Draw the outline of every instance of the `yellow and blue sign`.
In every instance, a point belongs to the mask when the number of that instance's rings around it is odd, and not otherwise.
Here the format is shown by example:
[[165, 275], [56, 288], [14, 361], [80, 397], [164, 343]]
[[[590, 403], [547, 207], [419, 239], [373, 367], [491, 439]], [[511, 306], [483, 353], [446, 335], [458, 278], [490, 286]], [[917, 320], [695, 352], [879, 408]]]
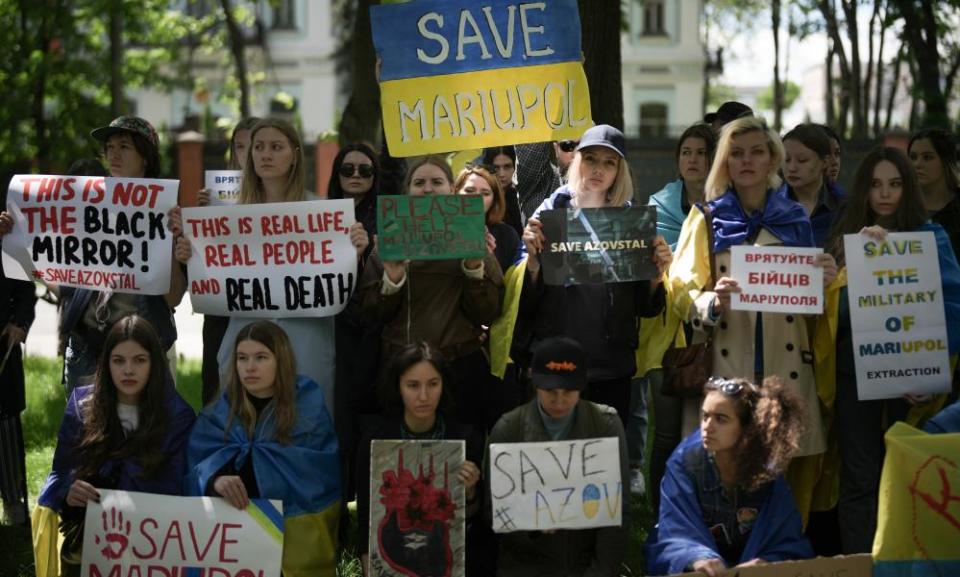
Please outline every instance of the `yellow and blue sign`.
[[423, 0], [415, 2], [370, 7], [374, 42], [381, 64], [381, 98], [384, 126], [391, 154], [401, 157], [510, 144], [579, 138], [585, 129], [592, 125], [588, 85], [582, 65], [580, 23], [576, 0], [525, 2], [518, 0]]

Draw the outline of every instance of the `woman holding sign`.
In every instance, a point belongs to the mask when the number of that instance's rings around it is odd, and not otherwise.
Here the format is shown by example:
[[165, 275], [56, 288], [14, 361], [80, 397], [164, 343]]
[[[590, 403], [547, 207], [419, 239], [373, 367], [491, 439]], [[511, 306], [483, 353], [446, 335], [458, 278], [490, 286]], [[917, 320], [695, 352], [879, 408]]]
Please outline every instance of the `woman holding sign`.
[[[204, 405], [215, 399], [220, 387], [219, 368], [217, 357], [225, 333], [229, 324], [229, 317], [205, 314], [203, 319], [202, 336], [203, 347], [202, 368], [203, 387], [202, 392], [202, 400]], [[233, 129], [230, 140], [228, 169], [243, 171], [249, 155], [251, 136], [251, 130], [260, 119], [255, 117], [249, 117], [241, 120]], [[205, 188], [198, 191], [197, 200], [198, 206], [208, 206], [210, 202], [210, 190]]]
[[486, 169], [479, 167], [470, 167], [461, 171], [454, 183], [455, 194], [476, 195], [482, 196], [486, 218], [487, 229], [493, 236], [496, 243], [495, 254], [502, 271], [505, 271], [516, 262], [520, 241], [519, 237], [513, 227], [504, 221], [504, 216], [506, 212], [506, 202], [502, 186], [498, 179], [489, 173]]
[[107, 334], [94, 385], [75, 388], [70, 397], [60, 429], [52, 469], [41, 492], [33, 525], [42, 531], [50, 531], [55, 519], [53, 512], [59, 514], [63, 543], [61, 554], [64, 575], [79, 575], [85, 508], [89, 501], [99, 499], [98, 489], [115, 489], [174, 495], [179, 495], [184, 472], [186, 442], [195, 418], [193, 410], [176, 392], [163, 349], [156, 332], [146, 319], [132, 314], [117, 321]]
[[[358, 551], [363, 562], [365, 576], [369, 574], [369, 540], [370, 484], [371, 478], [380, 479], [380, 472], [371, 472], [371, 441], [376, 440], [462, 440], [466, 442], [466, 460], [456, 475], [464, 487], [468, 516], [472, 516], [479, 510], [478, 485], [481, 476], [479, 466], [483, 457], [482, 436], [470, 427], [459, 423], [445, 413], [450, 404], [451, 394], [445, 384], [451, 381], [449, 369], [437, 350], [426, 342], [404, 345], [386, 368], [380, 389], [381, 403], [387, 416], [386, 420], [362, 442], [358, 460], [357, 475], [359, 486], [357, 497]], [[470, 548], [467, 553], [468, 568], [479, 562], [488, 553]], [[471, 543], [468, 530], [468, 548]]]
[[[694, 329], [694, 342], [712, 339], [712, 371], [714, 375], [745, 378], [759, 381], [764, 374], [777, 375], [804, 399], [808, 408], [806, 428], [801, 440], [798, 456], [820, 455], [827, 448], [813, 371], [813, 356], [805, 317], [799, 314], [732, 310], [730, 297], [741, 290], [737, 279], [731, 276], [731, 248], [738, 245], [761, 246], [813, 247], [814, 239], [811, 223], [803, 206], [788, 198], [778, 174], [784, 155], [784, 148], [777, 134], [760, 119], [750, 117], [735, 120], [723, 127], [715, 159], [706, 183], [706, 203], [691, 210], [683, 226], [678, 243], [677, 257], [670, 269], [674, 310], [682, 318], [690, 321]], [[797, 480], [790, 476], [791, 484], [805, 515], [812, 491], [810, 479]], [[824, 284], [831, 282], [836, 270], [833, 258], [822, 253], [813, 264], [823, 267]]]
[[[299, 135], [293, 126], [280, 119], [266, 118], [257, 123], [251, 131], [251, 147], [244, 171], [238, 204], [257, 204], [314, 200], [314, 195], [305, 190], [304, 156]], [[330, 413], [334, 412], [335, 331], [333, 317], [286, 317], [272, 320], [288, 334], [292, 343], [299, 373], [308, 376], [320, 385]], [[225, 379], [232, 369], [230, 362], [233, 354], [232, 344], [242, 328], [255, 319], [232, 315], [218, 355], [221, 379]], [[355, 222], [350, 229], [350, 238], [359, 259], [370, 242], [361, 222]], [[185, 263], [191, 258], [191, 243], [184, 235], [177, 239], [177, 259]]]
[[804, 420], [804, 401], [775, 377], [769, 377], [760, 388], [745, 379], [711, 378], [706, 385], [700, 428], [679, 445], [669, 460], [662, 484], [658, 525], [651, 532], [647, 545], [648, 575], [664, 575], [698, 570], [710, 577], [724, 575], [728, 566], [746, 566], [786, 560], [812, 558], [814, 553], [803, 534], [802, 523], [783, 473], [800, 445]]
[[[545, 238], [539, 216], [542, 211], [556, 209], [600, 208], [629, 206], [633, 191], [632, 181], [625, 157], [625, 139], [620, 131], [608, 125], [599, 125], [587, 130], [581, 139], [569, 170], [569, 183], [554, 192], [528, 221], [523, 238], [528, 255], [518, 316], [532, 329], [532, 351], [543, 339], [553, 336], [568, 336], [581, 342], [587, 354], [589, 384], [585, 397], [614, 408], [625, 424], [629, 415], [631, 380], [636, 372], [636, 355], [640, 318], [654, 316], [663, 309], [664, 293], [661, 280], [580, 284], [565, 286], [546, 285], [541, 275], [539, 255], [553, 239]], [[662, 276], [672, 259], [670, 247], [660, 235], [653, 242], [654, 260]]]
[[[484, 331], [500, 314], [503, 285], [502, 272], [494, 254], [496, 241], [487, 231], [487, 253], [483, 258], [409, 261], [381, 261], [376, 246], [367, 263], [361, 285], [365, 312], [384, 323], [381, 358], [386, 362], [403, 346], [412, 342], [426, 341], [436, 346], [450, 362], [454, 379], [452, 386], [456, 417], [463, 422], [487, 430], [500, 415], [499, 401], [493, 393], [489, 363], [481, 347]], [[406, 181], [407, 193], [412, 196], [448, 195], [454, 193], [452, 172], [443, 158], [425, 157], [410, 166]]]
[[[48, 283], [48, 287], [60, 297], [62, 313], [60, 331], [67, 338], [64, 359], [64, 384], [68, 394], [78, 385], [93, 383], [105, 336], [114, 322], [125, 315], [135, 313], [147, 319], [156, 330], [165, 351], [172, 347], [177, 337], [172, 309], [181, 301], [185, 288], [185, 277], [178, 263], [172, 261], [170, 289], [166, 295], [131, 294], [69, 287]], [[112, 177], [131, 178], [158, 178], [160, 171], [159, 140], [156, 132], [150, 123], [139, 117], [123, 116], [115, 119], [107, 126], [94, 129], [90, 135], [102, 144], [104, 157]], [[5, 234], [13, 224], [11, 217], [4, 211], [0, 216], [0, 235]], [[173, 221], [178, 218], [178, 209], [174, 207], [168, 215], [167, 226], [175, 231]]]
[[880, 474], [885, 452], [884, 431], [896, 420], [905, 420], [913, 425], [935, 413], [942, 403], [942, 398], [935, 399], [929, 395], [906, 395], [901, 399], [859, 400], [855, 354], [845, 265], [852, 256], [844, 252], [844, 235], [862, 234], [881, 242], [888, 232], [930, 231], [934, 233], [937, 245], [950, 354], [955, 354], [960, 348], [960, 270], [948, 236], [941, 225], [930, 222], [916, 175], [907, 157], [897, 148], [875, 148], [866, 156], [857, 170], [845, 213], [836, 226], [828, 246], [842, 268], [835, 282], [828, 287], [825, 311], [817, 326], [816, 345], [818, 388], [826, 392], [825, 399], [834, 399], [835, 423], [840, 452], [840, 489], [838, 510], [843, 553], [870, 552], [876, 528]]
[[[193, 495], [221, 496], [238, 509], [247, 509], [253, 499], [274, 499], [283, 501], [284, 537], [282, 568], [287, 577], [310, 575], [333, 576], [335, 572], [337, 523], [340, 509], [340, 472], [337, 440], [319, 385], [307, 377], [297, 375], [297, 362], [290, 339], [280, 327], [268, 321], [259, 321], [242, 327], [232, 343], [230, 370], [221, 397], [202, 411], [189, 441], [186, 489]], [[261, 503], [253, 507], [269, 506]]]

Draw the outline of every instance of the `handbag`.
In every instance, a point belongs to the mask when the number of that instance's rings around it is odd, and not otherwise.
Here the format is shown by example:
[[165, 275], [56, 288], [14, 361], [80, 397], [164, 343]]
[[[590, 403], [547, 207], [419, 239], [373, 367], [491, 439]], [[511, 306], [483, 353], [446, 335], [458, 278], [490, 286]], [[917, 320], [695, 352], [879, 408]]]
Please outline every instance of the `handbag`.
[[[702, 395], [704, 384], [712, 376], [713, 362], [712, 330], [705, 341], [678, 349], [673, 343], [665, 352], [662, 360], [663, 378], [661, 386], [661, 393], [670, 396], [694, 398]], [[707, 248], [710, 259], [711, 286], [705, 288], [712, 288], [716, 281], [716, 257], [712, 250], [714, 238], [712, 210], [707, 204], [698, 205], [704, 214], [708, 232], [708, 243]], [[683, 330], [683, 323], [679, 324], [678, 330]]]

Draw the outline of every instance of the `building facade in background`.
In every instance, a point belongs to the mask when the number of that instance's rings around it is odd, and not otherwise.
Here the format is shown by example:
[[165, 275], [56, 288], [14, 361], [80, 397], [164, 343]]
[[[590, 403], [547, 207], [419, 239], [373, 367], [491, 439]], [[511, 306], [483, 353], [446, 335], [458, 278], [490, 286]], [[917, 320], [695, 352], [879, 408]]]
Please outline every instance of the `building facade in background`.
[[630, 0], [626, 11], [627, 31], [623, 33], [621, 45], [623, 67], [622, 74], [625, 132], [628, 138], [653, 138], [676, 137], [688, 126], [702, 119], [703, 107], [705, 52], [700, 31], [702, 0]]

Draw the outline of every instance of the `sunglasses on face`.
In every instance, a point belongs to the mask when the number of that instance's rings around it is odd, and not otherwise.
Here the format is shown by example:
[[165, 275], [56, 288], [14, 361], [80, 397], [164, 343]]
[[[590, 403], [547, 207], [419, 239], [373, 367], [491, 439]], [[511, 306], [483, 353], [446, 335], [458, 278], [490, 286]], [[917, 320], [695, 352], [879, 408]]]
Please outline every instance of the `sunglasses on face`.
[[558, 145], [561, 150], [566, 153], [573, 152], [579, 144], [580, 141], [570, 140], [559, 141]]
[[361, 178], [371, 178], [374, 173], [373, 166], [370, 164], [363, 163], [356, 165], [352, 163], [345, 163], [340, 166], [339, 173], [340, 176], [347, 178], [354, 176], [355, 172], [358, 173]]

